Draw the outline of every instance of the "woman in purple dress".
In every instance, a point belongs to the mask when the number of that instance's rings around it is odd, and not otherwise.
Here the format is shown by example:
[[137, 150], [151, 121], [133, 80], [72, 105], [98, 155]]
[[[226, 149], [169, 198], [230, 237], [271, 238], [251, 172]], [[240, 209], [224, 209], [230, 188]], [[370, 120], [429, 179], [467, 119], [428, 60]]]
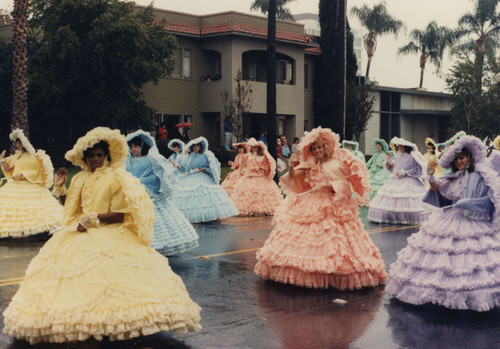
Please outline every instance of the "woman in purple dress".
[[388, 294], [406, 303], [418, 305], [428, 303], [436, 304], [452, 309], [468, 309], [476, 311], [487, 311], [500, 306], [500, 219], [498, 211], [500, 207], [500, 180], [485, 157], [487, 147], [475, 136], [462, 136], [442, 156], [439, 163], [442, 168], [451, 168], [452, 172], [436, 179], [432, 176], [433, 168], [429, 169], [431, 188], [425, 200], [435, 205], [445, 207], [431, 217], [418, 232], [408, 238], [408, 246], [399, 252], [397, 261], [390, 268], [391, 281], [385, 289]]
[[368, 219], [375, 222], [382, 223], [409, 224], [419, 224], [422, 220], [422, 212], [428, 209], [428, 205], [421, 201], [426, 192], [426, 188], [421, 178], [427, 172], [427, 161], [423, 155], [419, 152], [416, 145], [406, 140], [400, 138], [394, 137], [390, 143], [392, 149], [397, 153], [395, 157], [388, 158], [386, 162], [386, 166], [390, 173], [390, 178], [378, 192], [371, 202], [368, 214]]

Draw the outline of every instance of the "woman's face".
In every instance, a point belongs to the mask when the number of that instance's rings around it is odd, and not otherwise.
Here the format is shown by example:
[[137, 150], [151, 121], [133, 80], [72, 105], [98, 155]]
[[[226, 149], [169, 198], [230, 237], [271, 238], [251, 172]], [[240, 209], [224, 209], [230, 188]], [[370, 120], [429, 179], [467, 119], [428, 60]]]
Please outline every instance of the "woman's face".
[[16, 139], [15, 144], [16, 150], [22, 150], [22, 144], [20, 140], [18, 139]]
[[237, 151], [239, 154], [243, 154], [245, 149], [241, 146], [240, 145], [237, 149]]
[[317, 143], [313, 143], [310, 149], [312, 153], [317, 159], [321, 159], [324, 158], [325, 154], [324, 146]]
[[376, 146], [377, 151], [380, 153], [382, 151], [382, 147], [381, 144], [377, 143]]
[[97, 168], [101, 168], [104, 165], [106, 158], [105, 152], [100, 148], [93, 148], [90, 152], [86, 158], [92, 172], [96, 170]]
[[469, 160], [467, 155], [463, 154], [460, 154], [455, 158], [454, 163], [458, 170], [462, 170], [466, 168], [468, 166]]
[[429, 145], [428, 143], [427, 148], [429, 151], [433, 151], [434, 149], [434, 148], [430, 143]]
[[348, 143], [347, 148], [348, 150], [352, 151], [353, 149], [353, 145], [349, 144]]
[[260, 151], [259, 153], [260, 147], [258, 146], [252, 146], [252, 153], [260, 155]]
[[405, 147], [401, 145], [398, 146], [398, 151], [401, 153], [405, 153]]
[[131, 151], [134, 156], [139, 157], [141, 156], [141, 146], [136, 144], [131, 144]]
[[200, 149], [201, 149], [201, 145], [198, 143], [199, 144], [194, 144], [192, 147], [192, 151], [195, 153], [199, 153]]
[[178, 152], [179, 148], [179, 146], [177, 145], [173, 145], [172, 149], [173, 147], [173, 152], [176, 153]]

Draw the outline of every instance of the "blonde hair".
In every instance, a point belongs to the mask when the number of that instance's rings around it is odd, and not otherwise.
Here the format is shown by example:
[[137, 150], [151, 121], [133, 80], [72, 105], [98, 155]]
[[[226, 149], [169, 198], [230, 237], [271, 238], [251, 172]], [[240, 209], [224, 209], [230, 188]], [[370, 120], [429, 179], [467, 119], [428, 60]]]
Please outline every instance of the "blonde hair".
[[311, 148], [316, 144], [322, 146], [325, 152], [324, 159], [325, 160], [326, 160], [330, 159], [333, 155], [333, 150], [323, 139], [319, 138], [318, 138], [308, 147], [312, 154], [312, 152]]

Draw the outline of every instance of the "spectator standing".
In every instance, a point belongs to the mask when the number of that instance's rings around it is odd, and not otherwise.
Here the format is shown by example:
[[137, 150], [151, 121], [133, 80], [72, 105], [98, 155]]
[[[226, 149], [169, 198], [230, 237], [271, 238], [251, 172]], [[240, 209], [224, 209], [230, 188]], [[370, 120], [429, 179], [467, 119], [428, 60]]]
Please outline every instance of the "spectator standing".
[[162, 123], [158, 129], [157, 134], [157, 139], [160, 140], [167, 140], [168, 136], [168, 131], [167, 131], [165, 123]]
[[233, 123], [233, 119], [231, 116], [227, 116], [224, 122], [224, 129], [225, 141], [224, 145], [226, 150], [230, 150], [232, 141]]

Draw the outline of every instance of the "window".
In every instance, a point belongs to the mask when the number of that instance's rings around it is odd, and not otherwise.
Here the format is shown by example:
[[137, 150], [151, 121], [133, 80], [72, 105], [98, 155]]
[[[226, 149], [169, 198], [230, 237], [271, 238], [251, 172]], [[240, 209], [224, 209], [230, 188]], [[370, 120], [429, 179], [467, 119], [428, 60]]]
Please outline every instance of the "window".
[[304, 131], [309, 131], [309, 120], [304, 120]]
[[393, 137], [400, 137], [400, 107], [401, 93], [395, 92], [381, 91], [381, 109], [380, 132], [380, 137], [386, 140], [389, 140]]
[[255, 60], [253, 59], [251, 59], [249, 65], [249, 80], [254, 81], [258, 80], [257, 79], [257, 64]]
[[292, 63], [288, 61], [284, 60], [279, 60], [278, 63], [278, 80], [277, 82], [281, 84], [293, 84], [292, 75]]
[[190, 79], [193, 77], [192, 72], [192, 51], [193, 50], [184, 48], [182, 51], [183, 52], [182, 57], [182, 78]]
[[307, 90], [309, 89], [309, 66], [308, 64], [304, 64], [304, 89]]
[[284, 133], [284, 120], [282, 119], [281, 118], [278, 122], [278, 129], [277, 131], [278, 135], [283, 135]]

